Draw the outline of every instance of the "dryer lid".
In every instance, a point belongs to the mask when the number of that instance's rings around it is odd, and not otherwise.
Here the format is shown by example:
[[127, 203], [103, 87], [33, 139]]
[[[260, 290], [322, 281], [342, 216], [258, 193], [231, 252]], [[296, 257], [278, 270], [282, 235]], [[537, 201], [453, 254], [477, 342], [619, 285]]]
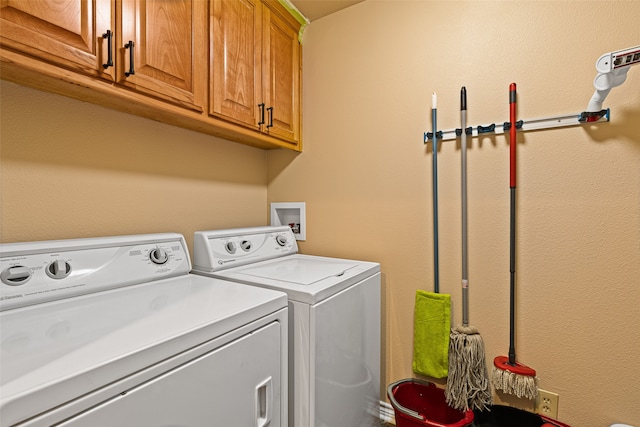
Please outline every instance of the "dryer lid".
[[6, 311], [0, 313], [0, 334], [2, 338], [2, 351], [0, 355], [0, 411], [4, 421], [9, 425], [92, 392], [212, 339], [218, 337], [286, 307], [288, 297], [283, 293], [249, 287], [239, 287], [233, 283], [189, 274], [185, 276], [137, 285]]

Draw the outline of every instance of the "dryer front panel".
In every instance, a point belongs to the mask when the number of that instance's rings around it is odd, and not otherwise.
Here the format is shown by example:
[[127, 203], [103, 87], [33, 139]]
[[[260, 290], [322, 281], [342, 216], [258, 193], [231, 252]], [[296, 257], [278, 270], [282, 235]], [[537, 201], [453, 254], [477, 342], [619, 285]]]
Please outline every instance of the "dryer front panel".
[[272, 323], [264, 327], [123, 393], [86, 412], [79, 415], [59, 425], [66, 427], [100, 427], [123, 426], [150, 427], [165, 426], [252, 426], [260, 427], [285, 425], [281, 408], [281, 331], [279, 323]]

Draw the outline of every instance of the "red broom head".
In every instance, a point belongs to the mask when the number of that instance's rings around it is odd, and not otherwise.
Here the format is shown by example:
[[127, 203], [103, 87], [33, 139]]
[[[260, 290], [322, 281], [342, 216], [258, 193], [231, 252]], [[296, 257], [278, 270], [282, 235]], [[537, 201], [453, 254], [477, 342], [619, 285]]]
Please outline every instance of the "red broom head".
[[505, 356], [499, 356], [494, 359], [494, 366], [499, 369], [503, 370], [519, 375], [529, 376], [536, 377], [536, 371], [528, 366], [515, 362], [515, 364], [509, 364], [509, 358]]

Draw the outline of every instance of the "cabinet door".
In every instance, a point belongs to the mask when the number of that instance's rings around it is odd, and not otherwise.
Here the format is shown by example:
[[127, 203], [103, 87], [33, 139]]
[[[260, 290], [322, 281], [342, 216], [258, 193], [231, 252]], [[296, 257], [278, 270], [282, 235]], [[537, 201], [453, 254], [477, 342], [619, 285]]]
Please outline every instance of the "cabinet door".
[[300, 76], [301, 72], [300, 47], [298, 40], [298, 33], [288, 25], [275, 13], [265, 8], [263, 15], [263, 82], [264, 101], [269, 109], [267, 113], [267, 124], [265, 128], [268, 133], [286, 141], [293, 142], [299, 141], [300, 125]]
[[210, 30], [212, 49], [212, 64], [210, 64], [210, 101], [209, 110], [212, 115], [241, 124], [259, 131], [265, 107], [258, 105], [262, 102], [261, 59], [262, 40], [261, 25], [262, 7], [259, 0], [214, 0], [211, 4]]
[[114, 4], [108, 0], [63, 0], [53, 1], [31, 0], [3, 0], [0, 4], [1, 45], [74, 71], [113, 80], [113, 67], [103, 67], [107, 62], [108, 53], [107, 30], [114, 32], [112, 19], [114, 15]]
[[167, 100], [191, 109], [202, 111], [206, 60], [206, 2], [199, 0], [122, 0], [122, 12], [121, 33], [118, 59], [122, 65], [118, 71], [118, 83], [140, 92]]

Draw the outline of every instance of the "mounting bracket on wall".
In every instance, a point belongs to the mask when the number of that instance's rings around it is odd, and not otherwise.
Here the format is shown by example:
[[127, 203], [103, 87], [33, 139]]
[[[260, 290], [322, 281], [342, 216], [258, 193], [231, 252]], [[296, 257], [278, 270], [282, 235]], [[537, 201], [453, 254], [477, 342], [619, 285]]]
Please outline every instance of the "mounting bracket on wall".
[[[559, 127], [564, 127], [604, 121], [610, 121], [610, 109], [602, 109], [602, 104], [612, 88], [619, 86], [626, 80], [628, 70], [633, 65], [640, 64], [640, 45], [606, 53], [600, 56], [596, 62], [595, 67], [598, 73], [594, 81], [595, 92], [590, 100], [586, 110], [581, 113], [561, 116], [556, 116], [517, 121], [516, 127], [524, 131], [541, 130]], [[509, 130], [510, 122], [505, 122], [501, 124], [492, 124], [485, 126], [468, 127], [464, 130], [465, 134], [472, 137], [493, 134], [502, 134]], [[462, 129], [459, 128], [435, 132], [438, 140], [454, 140], [462, 135]], [[424, 143], [426, 144], [433, 139], [433, 132], [424, 132]]]
[[[585, 112], [560, 116], [554, 116], [517, 121], [516, 128], [522, 131], [528, 131], [549, 129], [559, 127], [565, 127], [585, 124], [585, 120]], [[494, 135], [502, 134], [509, 131], [510, 127], [509, 121], [499, 124], [494, 123], [486, 126], [480, 125], [473, 127], [467, 127], [465, 130], [466, 135], [473, 137]], [[457, 128], [442, 131], [438, 131], [436, 136], [438, 140], [454, 140], [462, 135], [462, 129]], [[590, 123], [610, 121], [610, 110], [606, 109], [599, 112], [600, 117], [596, 120], [591, 121]], [[426, 144], [433, 139], [433, 132], [424, 132], [424, 143]]]

